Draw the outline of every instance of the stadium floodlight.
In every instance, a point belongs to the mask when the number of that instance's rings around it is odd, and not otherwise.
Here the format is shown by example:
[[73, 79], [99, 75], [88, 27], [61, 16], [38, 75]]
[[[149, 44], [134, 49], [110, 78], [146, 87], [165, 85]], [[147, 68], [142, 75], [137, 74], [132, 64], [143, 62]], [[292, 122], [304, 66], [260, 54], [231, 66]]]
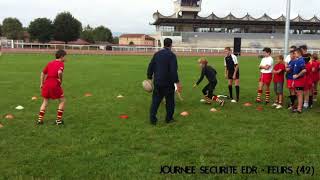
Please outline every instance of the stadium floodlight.
[[286, 19], [285, 34], [284, 50], [284, 54], [286, 57], [289, 53], [289, 43], [290, 27], [290, 22], [291, 6], [291, 0], [287, 0], [286, 11]]

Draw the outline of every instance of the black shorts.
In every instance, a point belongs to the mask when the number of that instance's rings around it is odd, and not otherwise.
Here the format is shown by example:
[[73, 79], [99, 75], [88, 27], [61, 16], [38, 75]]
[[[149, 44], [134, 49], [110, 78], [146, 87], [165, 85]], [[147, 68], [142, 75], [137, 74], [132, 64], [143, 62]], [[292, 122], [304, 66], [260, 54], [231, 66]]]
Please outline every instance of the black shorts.
[[211, 99], [213, 97], [215, 88], [216, 88], [217, 82], [215, 81], [211, 82], [209, 82], [203, 89], [203, 91], [202, 89], [203, 95], [204, 95]]
[[[233, 80], [234, 71], [228, 71], [228, 78], [229, 80]], [[240, 77], [240, 75], [239, 70], [236, 74], [236, 79], [239, 79]]]

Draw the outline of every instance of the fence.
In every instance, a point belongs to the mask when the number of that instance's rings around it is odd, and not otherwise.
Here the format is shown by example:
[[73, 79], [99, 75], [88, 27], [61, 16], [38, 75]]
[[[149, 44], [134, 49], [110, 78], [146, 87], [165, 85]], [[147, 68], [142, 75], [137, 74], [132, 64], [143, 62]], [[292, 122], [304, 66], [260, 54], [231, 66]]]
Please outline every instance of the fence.
[[[109, 52], [122, 53], [153, 53], [161, 49], [160, 47], [135, 46], [120, 46], [98, 45], [82, 45], [60, 44], [53, 44], [31, 43], [25, 43], [17, 41], [8, 40], [4, 41], [1, 41], [2, 48], [23, 49], [31, 49], [34, 51], [39, 50], [43, 51], [44, 50], [55, 50], [60, 49], [73, 50], [77, 50], [82, 53], [86, 53], [86, 51], [96, 51], [101, 53], [105, 52], [105, 53]], [[220, 54], [224, 52], [224, 48], [199, 48], [177, 47], [173, 47], [173, 51], [181, 54], [186, 53], [195, 54], [199, 53], [200, 54]], [[242, 54], [258, 54], [262, 53], [262, 48], [242, 48]], [[277, 48], [272, 49], [274, 54], [283, 54], [285, 50]], [[320, 49], [310, 49], [309, 52], [312, 53], [316, 53], [320, 54]]]
[[[173, 47], [173, 51], [175, 52], [184, 53], [217, 53], [219, 54], [224, 52], [224, 48], [197, 48], [177, 47]], [[133, 52], [155, 52], [161, 49], [160, 47], [140, 47], [122, 46], [113, 46], [112, 49], [112, 51]], [[249, 54], [261, 54], [262, 52], [262, 48], [242, 48], [241, 51], [242, 53]], [[272, 50], [274, 54], [282, 54], [284, 53], [284, 49], [274, 48]], [[320, 49], [310, 49], [309, 52], [312, 53], [320, 53]]]

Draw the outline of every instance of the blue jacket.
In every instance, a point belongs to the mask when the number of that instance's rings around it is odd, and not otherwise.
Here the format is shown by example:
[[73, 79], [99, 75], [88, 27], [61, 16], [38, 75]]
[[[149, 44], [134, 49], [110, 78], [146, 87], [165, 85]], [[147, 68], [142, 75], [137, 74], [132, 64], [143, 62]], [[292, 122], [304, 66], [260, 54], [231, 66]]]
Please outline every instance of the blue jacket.
[[154, 79], [154, 84], [160, 86], [171, 86], [179, 82], [178, 71], [178, 67], [176, 55], [168, 48], [165, 48], [155, 53], [149, 64], [147, 75], [148, 79]]

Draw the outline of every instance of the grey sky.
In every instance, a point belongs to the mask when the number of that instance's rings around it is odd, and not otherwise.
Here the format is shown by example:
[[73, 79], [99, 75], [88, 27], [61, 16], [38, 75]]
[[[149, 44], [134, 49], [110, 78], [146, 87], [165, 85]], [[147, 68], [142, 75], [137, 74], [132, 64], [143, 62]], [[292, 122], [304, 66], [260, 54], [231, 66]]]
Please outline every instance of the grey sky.
[[[85, 25], [89, 24], [93, 26], [104, 25], [110, 28], [113, 32], [151, 33], [156, 29], [148, 24], [153, 21], [152, 14], [158, 9], [163, 15], [171, 15], [173, 12], [173, 5], [172, 0], [0, 0], [0, 23], [6, 17], [18, 17], [26, 27], [30, 21], [38, 17], [46, 17], [53, 19], [58, 12], [69, 11]], [[243, 16], [248, 12], [255, 17], [262, 16], [264, 12], [274, 18], [280, 16], [281, 14], [285, 14], [285, 6], [286, 0], [203, 0], [202, 12], [199, 14], [202, 16], [206, 16], [213, 12], [219, 16], [225, 16], [231, 12], [237, 16]], [[320, 16], [320, 0], [292, 0], [292, 17], [296, 16], [299, 14], [305, 18], [309, 18], [315, 15]]]

